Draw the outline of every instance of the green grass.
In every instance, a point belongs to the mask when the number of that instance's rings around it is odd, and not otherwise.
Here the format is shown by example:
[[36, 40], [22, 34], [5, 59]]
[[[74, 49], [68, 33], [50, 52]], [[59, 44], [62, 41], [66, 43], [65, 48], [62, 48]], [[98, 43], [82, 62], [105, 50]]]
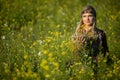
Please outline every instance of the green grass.
[[[75, 1], [69, 0], [24, 0], [18, 0], [20, 1], [14, 0], [0, 0], [0, 79], [3, 80], [94, 80], [96, 75], [98, 79], [99, 80], [118, 80], [120, 76], [120, 62], [119, 58], [120, 54], [119, 55], [120, 50], [119, 48], [120, 40], [119, 42], [120, 37], [119, 24], [120, 26], [119, 20], [120, 22], [119, 14], [120, 16], [119, 5], [120, 5], [119, 0], [112, 1], [108, 0], [104, 1], [105, 0], [99, 1], [101, 0], [92, 1], [94, 0], [87, 1], [89, 0], [73, 0]], [[75, 61], [74, 60], [74, 56], [73, 52], [72, 52], [74, 48], [72, 45], [71, 39], [77, 25], [80, 20], [80, 12], [82, 8], [87, 5], [91, 5], [96, 8], [97, 14], [97, 26], [101, 29], [102, 29], [106, 32], [109, 50], [109, 57], [110, 57], [109, 61], [110, 61], [109, 65], [106, 64], [107, 58], [107, 57], [104, 58], [100, 56], [98, 64], [98, 75], [94, 74], [92, 67], [92, 65], [87, 65], [82, 63], [79, 59]], [[65, 63], [69, 62], [74, 65], [69, 66]]]

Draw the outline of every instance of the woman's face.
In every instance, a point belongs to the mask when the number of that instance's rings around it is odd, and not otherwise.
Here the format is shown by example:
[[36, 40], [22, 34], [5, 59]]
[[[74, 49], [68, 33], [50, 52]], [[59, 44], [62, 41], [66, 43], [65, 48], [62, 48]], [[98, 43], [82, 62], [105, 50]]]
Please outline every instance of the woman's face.
[[95, 18], [93, 14], [91, 13], [84, 13], [83, 15], [82, 13], [82, 17], [83, 23], [87, 26], [92, 26], [94, 22]]

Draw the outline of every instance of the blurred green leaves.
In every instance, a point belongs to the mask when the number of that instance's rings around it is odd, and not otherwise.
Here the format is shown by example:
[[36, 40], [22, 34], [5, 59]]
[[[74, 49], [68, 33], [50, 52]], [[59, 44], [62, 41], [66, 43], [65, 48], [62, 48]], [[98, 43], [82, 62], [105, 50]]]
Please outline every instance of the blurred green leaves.
[[[80, 14], [80, 12], [84, 6], [89, 5], [91, 5], [96, 9], [97, 13], [97, 26], [105, 31], [107, 35], [108, 46], [109, 48], [110, 54], [113, 54], [119, 57], [120, 48], [120, 26], [120, 15], [119, 4], [120, 6], [119, 0], [113, 0], [115, 1], [109, 0], [73, 0], [23, 0], [0, 0], [0, 56], [0, 65], [2, 65], [0, 68], [0, 72], [2, 72], [3, 72], [3, 75], [0, 73], [0, 77], [2, 75], [2, 80], [4, 76], [8, 76], [6, 79], [10, 76], [14, 77], [16, 75], [14, 74], [9, 75], [11, 74], [4, 73], [5, 72], [4, 67], [7, 65], [8, 68], [5, 70], [10, 69], [12, 74], [12, 72], [15, 73], [14, 71], [18, 71], [19, 74], [19, 72], [22, 74], [20, 71], [22, 71], [21, 67], [24, 68], [26, 66], [31, 68], [31, 65], [35, 63], [35, 61], [38, 61], [48, 57], [48, 55], [44, 54], [41, 53], [44, 53], [47, 49], [48, 53], [51, 52], [49, 53], [54, 55], [49, 59], [54, 61], [54, 63], [58, 64], [59, 62], [61, 69], [60, 67], [61, 72], [59, 71], [57, 72], [61, 74], [58, 78], [58, 74], [56, 78], [56, 79], [60, 78], [60, 76], [64, 76], [62, 73], [62, 69], [64, 73], [64, 66], [65, 62], [63, 62], [71, 59], [70, 52], [71, 54], [71, 44], [70, 46], [71, 37], [73, 34], [78, 23], [81, 19]], [[33, 74], [36, 76], [40, 75], [44, 75], [40, 70], [37, 74]], [[37, 55], [42, 55], [43, 56], [39, 58]], [[46, 77], [50, 77], [49, 74], [46, 74]], [[30, 64], [30, 65], [23, 64], [21, 63], [25, 63]], [[20, 67], [13, 66], [14, 64], [18, 66]], [[28, 63], [27, 63], [26, 59], [28, 59]], [[53, 74], [52, 76], [55, 74], [53, 70]], [[23, 70], [23, 74], [26, 74], [24, 72]], [[27, 73], [30, 74], [31, 76], [31, 73]]]

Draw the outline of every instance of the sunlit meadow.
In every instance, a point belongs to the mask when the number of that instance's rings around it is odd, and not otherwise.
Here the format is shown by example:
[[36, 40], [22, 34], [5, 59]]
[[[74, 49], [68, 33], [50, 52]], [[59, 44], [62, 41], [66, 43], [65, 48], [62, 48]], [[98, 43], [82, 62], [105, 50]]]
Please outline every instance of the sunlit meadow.
[[[119, 29], [120, 24], [119, 22], [120, 20], [119, 14], [120, 16], [119, 4], [120, 6], [119, 0], [113, 0], [115, 1], [109, 0], [89, 0], [91, 1], [85, 0], [73, 0], [75, 1], [69, 0], [0, 0], [0, 80], [95, 80], [96, 78], [99, 80], [119, 80], [120, 78], [120, 53], [119, 55], [120, 49], [119, 50], [120, 44], [120, 27]], [[97, 25], [99, 28], [104, 30], [107, 36], [108, 45], [109, 49], [109, 52], [106, 57], [102, 57], [100, 53], [99, 58], [97, 70], [97, 74], [95, 74], [93, 70], [94, 66], [90, 63], [86, 64], [83, 59], [81, 62], [81, 58], [76, 58], [74, 53], [73, 52], [75, 48], [71, 40], [74, 33], [76, 27], [80, 20], [80, 12], [82, 8], [87, 5], [91, 5], [96, 8], [97, 14]]]

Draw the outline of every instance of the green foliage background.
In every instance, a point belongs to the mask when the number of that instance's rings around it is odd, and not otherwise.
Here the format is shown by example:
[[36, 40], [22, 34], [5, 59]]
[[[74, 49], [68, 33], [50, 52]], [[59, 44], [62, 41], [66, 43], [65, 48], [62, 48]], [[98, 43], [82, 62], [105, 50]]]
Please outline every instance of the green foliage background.
[[[27, 65], [30, 70], [34, 67], [34, 63], [40, 64], [43, 59], [48, 59], [48, 57], [47, 53], [52, 53], [55, 59], [54, 61], [59, 63], [59, 70], [64, 73], [64, 68], [65, 62], [71, 59], [71, 44], [70, 46], [71, 37], [73, 34], [77, 25], [77, 24], [80, 20], [80, 10], [87, 5], [91, 5], [96, 9], [97, 13], [97, 24], [98, 28], [102, 29], [106, 32], [109, 50], [111, 55], [116, 57], [115, 61], [116, 60], [119, 61], [120, 55], [120, 44], [120, 16], [120, 12], [119, 7], [120, 3], [119, 0], [113, 0], [115, 1], [109, 0], [59, 0], [0, 0], [0, 66], [0, 76], [2, 80], [14, 79], [32, 79], [29, 75], [32, 75], [28, 73], [28, 77], [29, 78], [25, 78], [25, 76], [21, 76], [16, 74], [16, 69], [18, 69], [20, 74], [25, 71], [26, 73], [27, 71], [21, 69], [21, 68], [26, 66]], [[56, 80], [61, 79], [59, 80], [64, 79], [64, 80], [68, 79], [68, 75], [66, 73], [66, 77], [63, 78], [64, 75], [58, 71], [58, 74], [56, 71], [56, 77], [51, 77], [47, 76], [50, 80], [53, 78]], [[32, 78], [34, 79], [34, 78], [39, 79], [45, 79], [45, 73], [42, 74], [42, 69], [38, 68], [40, 72], [36, 72], [37, 77]], [[116, 76], [117, 80], [120, 75], [119, 76], [117, 72], [112, 76], [113, 80]], [[37, 57], [39, 52], [41, 56]], [[49, 73], [53, 69], [50, 69]], [[81, 79], [78, 76], [77, 79]], [[105, 77], [104, 77], [100, 79], [107, 78]], [[85, 77], [87, 78], [86, 80], [90, 78]], [[23, 64], [26, 62], [27, 64]], [[120, 62], [119, 64], [116, 66], [120, 65]], [[119, 68], [118, 71], [120, 70]]]

